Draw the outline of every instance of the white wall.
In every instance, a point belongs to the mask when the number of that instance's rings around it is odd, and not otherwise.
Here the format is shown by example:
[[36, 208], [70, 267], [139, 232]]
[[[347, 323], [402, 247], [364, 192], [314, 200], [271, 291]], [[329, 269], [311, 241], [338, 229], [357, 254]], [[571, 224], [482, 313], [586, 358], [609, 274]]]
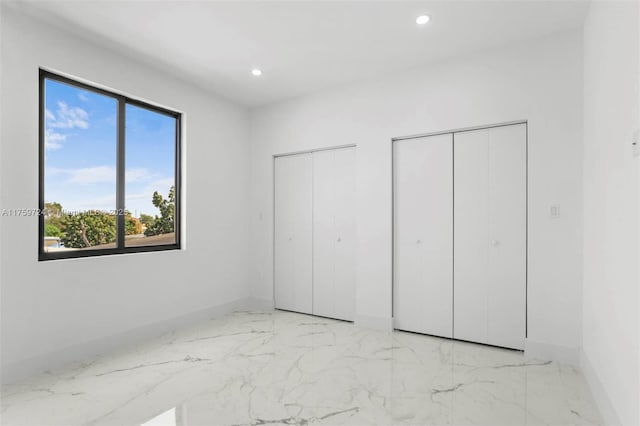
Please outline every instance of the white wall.
[[[579, 30], [525, 44], [486, 52], [460, 60], [337, 89], [253, 110], [251, 116], [251, 280], [253, 296], [272, 299], [272, 154], [352, 143], [357, 143], [357, 214], [358, 234], [357, 257], [357, 311], [361, 322], [389, 326], [391, 313], [391, 137], [525, 119], [529, 120], [529, 352], [575, 362], [581, 341], [582, 213], [582, 38]], [[562, 218], [549, 219], [549, 206], [560, 203]]]
[[24, 374], [65, 361], [65, 347], [81, 355], [83, 344], [143, 327], [244, 298], [248, 293], [248, 165], [247, 111], [141, 64], [25, 17], [14, 10], [2, 6], [2, 87], [2, 105], [0, 178], [3, 183], [0, 194], [0, 205], [4, 208], [38, 208], [38, 67], [42, 66], [74, 75], [129, 94], [186, 112], [185, 164], [186, 250], [41, 262], [37, 261], [37, 218], [2, 217], [0, 222], [1, 332], [2, 371], [6, 375]]
[[608, 424], [640, 425], [639, 338], [638, 294], [640, 285], [638, 236], [640, 231], [640, 211], [638, 207], [640, 186], [639, 177], [640, 158], [633, 158], [631, 144], [633, 132], [640, 127], [639, 91], [640, 87], [639, 44], [640, 8], [638, 2], [593, 2], [585, 22], [584, 35], [584, 221], [583, 368]]

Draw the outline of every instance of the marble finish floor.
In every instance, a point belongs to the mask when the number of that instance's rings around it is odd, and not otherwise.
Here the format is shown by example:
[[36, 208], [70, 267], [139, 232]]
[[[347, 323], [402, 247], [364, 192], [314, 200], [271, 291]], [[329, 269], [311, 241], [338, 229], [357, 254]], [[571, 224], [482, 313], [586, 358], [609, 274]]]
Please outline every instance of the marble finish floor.
[[327, 424], [342, 425], [461, 424], [508, 425], [599, 425], [600, 419], [581, 374], [571, 367], [549, 362], [527, 360], [518, 352], [402, 332], [386, 332], [361, 328], [348, 323], [281, 311], [238, 312], [169, 334], [129, 349], [82, 364], [43, 374], [24, 382], [2, 387], [1, 416], [4, 425], [294, 425]]

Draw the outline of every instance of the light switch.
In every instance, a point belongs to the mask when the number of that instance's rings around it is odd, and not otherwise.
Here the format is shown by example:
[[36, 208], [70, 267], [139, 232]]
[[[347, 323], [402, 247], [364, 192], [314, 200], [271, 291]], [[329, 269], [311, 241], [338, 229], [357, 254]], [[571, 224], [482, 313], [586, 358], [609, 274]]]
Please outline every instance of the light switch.
[[553, 219], [559, 218], [560, 216], [560, 205], [556, 204], [550, 206], [550, 217]]

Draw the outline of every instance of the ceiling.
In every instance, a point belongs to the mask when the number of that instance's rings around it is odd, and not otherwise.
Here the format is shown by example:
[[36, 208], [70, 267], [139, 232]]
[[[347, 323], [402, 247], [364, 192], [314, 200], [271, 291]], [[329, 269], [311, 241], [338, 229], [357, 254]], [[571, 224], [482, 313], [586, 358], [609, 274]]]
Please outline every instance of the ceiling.
[[[325, 1], [145, 1], [21, 1], [14, 6], [91, 40], [167, 70], [206, 89], [246, 106], [256, 106], [309, 93], [330, 87], [428, 64], [502, 45], [511, 44], [582, 26], [588, 5], [586, 1], [535, 0], [489, 1]], [[415, 18], [424, 14], [431, 15], [431, 21], [423, 26], [416, 25]], [[259, 78], [251, 75], [252, 68], [260, 68], [264, 73]]]

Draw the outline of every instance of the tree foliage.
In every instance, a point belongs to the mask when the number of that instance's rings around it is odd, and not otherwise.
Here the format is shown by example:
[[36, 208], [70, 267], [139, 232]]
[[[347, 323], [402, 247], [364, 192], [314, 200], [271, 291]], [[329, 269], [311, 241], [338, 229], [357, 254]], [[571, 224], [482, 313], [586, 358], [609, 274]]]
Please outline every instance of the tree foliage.
[[142, 224], [148, 228], [148, 227], [152, 226], [155, 221], [154, 217], [150, 215], [142, 213], [139, 219]]
[[44, 212], [45, 216], [59, 216], [63, 213], [62, 212], [63, 209], [61, 204], [56, 202], [48, 202], [50, 203], [45, 203], [45, 205]]
[[172, 186], [169, 191], [167, 199], [166, 199], [156, 191], [153, 193], [152, 204], [160, 210], [160, 216], [155, 216], [152, 224], [147, 226], [147, 228], [144, 233], [147, 236], [159, 235], [174, 232], [175, 202], [175, 187]]
[[45, 227], [45, 236], [54, 237], [62, 237], [63, 233], [59, 227], [55, 225], [46, 222]]
[[86, 212], [64, 216], [64, 235], [62, 238], [65, 247], [74, 248], [84, 248], [102, 244], [112, 243], [116, 241], [116, 223], [115, 216], [99, 211], [88, 211]]
[[[45, 203], [44, 213], [45, 217], [45, 235], [59, 237], [67, 248], [86, 248], [115, 242], [117, 237], [116, 226], [116, 216], [110, 213], [94, 210], [73, 214], [65, 215], [61, 204], [55, 202]], [[125, 235], [135, 235], [143, 233], [143, 223], [146, 227], [145, 235], [149, 236], [169, 233], [174, 231], [175, 201], [175, 190], [172, 186], [166, 199], [155, 190], [152, 199], [153, 205], [159, 209], [160, 215], [155, 217], [145, 214], [141, 214], [140, 219], [133, 217], [129, 211], [125, 212]]]
[[140, 220], [134, 217], [128, 212], [126, 212], [125, 217], [125, 235], [136, 235], [142, 233], [142, 224]]
[[[43, 212], [45, 219], [45, 225], [51, 225], [57, 228], [62, 233], [64, 219], [63, 214], [63, 209], [61, 204], [56, 202], [48, 202], [50, 203], [45, 203], [45, 207]], [[58, 235], [51, 235], [47, 234], [47, 236], [60, 236]]]

